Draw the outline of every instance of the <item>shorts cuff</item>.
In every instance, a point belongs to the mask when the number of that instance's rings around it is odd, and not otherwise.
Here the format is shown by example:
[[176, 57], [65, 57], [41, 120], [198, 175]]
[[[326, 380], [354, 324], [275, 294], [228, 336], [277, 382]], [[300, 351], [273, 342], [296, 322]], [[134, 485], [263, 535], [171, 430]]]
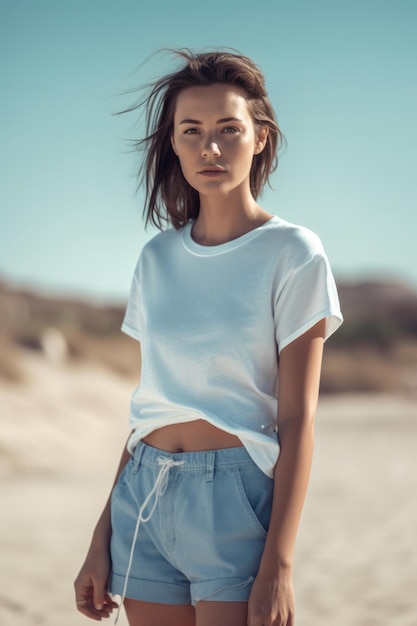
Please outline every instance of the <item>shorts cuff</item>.
[[236, 578], [230, 578], [214, 580], [191, 584], [191, 602], [194, 607], [200, 600], [215, 601], [248, 601], [254, 579], [252, 576], [246, 579]]
[[[126, 594], [126, 598], [163, 604], [172, 604], [177, 605], [190, 604], [191, 600], [188, 588], [168, 582], [154, 581], [129, 577]], [[109, 580], [108, 587], [109, 593], [121, 596], [123, 591], [125, 577], [112, 573]]]

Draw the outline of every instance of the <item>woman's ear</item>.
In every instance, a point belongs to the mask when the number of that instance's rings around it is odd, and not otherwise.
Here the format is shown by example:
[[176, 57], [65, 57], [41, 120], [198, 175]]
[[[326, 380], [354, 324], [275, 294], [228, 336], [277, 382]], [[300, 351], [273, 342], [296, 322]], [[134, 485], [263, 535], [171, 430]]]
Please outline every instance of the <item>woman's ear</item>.
[[269, 131], [268, 127], [264, 126], [259, 129], [257, 133], [255, 144], [254, 155], [260, 154], [263, 150], [265, 147], [268, 138], [269, 132]]
[[172, 148], [175, 154], [178, 156], [175, 145], [173, 134], [172, 133], [170, 139]]

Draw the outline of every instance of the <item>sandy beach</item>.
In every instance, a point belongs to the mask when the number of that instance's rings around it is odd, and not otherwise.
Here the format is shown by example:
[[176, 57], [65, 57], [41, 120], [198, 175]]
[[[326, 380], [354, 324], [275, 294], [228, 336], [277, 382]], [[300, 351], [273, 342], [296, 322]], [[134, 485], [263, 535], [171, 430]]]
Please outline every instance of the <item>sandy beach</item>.
[[[128, 429], [129, 396], [136, 382], [86, 364], [52, 364], [37, 354], [25, 353], [26, 382], [18, 384], [1, 381], [0, 386], [0, 411], [1, 419], [0, 460], [1, 511], [0, 520], [0, 625], [5, 626], [80, 626], [90, 623], [74, 609], [72, 583], [84, 556], [93, 526], [105, 500]], [[297, 602], [297, 626], [417, 626], [417, 559], [416, 540], [417, 518], [417, 402], [415, 398], [390, 395], [336, 395], [322, 397], [317, 418], [317, 440], [311, 484], [299, 533], [295, 575]], [[119, 623], [125, 626], [127, 621], [122, 617]]]

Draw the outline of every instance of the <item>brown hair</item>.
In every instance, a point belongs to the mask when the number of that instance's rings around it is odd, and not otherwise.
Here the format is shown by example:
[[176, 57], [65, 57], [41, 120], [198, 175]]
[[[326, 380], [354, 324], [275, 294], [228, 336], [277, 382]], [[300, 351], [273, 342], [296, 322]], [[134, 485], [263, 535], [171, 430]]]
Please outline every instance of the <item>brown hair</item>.
[[194, 53], [186, 49], [172, 51], [186, 63], [182, 68], [163, 77], [147, 86], [149, 90], [145, 98], [122, 112], [126, 112], [144, 108], [146, 116], [146, 137], [133, 142], [134, 148], [142, 153], [142, 162], [139, 171], [139, 183], [145, 183], [146, 199], [143, 213], [146, 225], [150, 222], [161, 230], [164, 222], [171, 222], [176, 229], [181, 228], [190, 220], [198, 217], [200, 205], [199, 193], [189, 185], [182, 173], [179, 161], [172, 148], [170, 139], [173, 129], [173, 122], [177, 97], [182, 90], [194, 86], [206, 86], [218, 83], [231, 84], [243, 89], [247, 97], [247, 101], [255, 126], [269, 128], [266, 146], [260, 154], [254, 156], [250, 176], [250, 186], [252, 195], [256, 199], [278, 163], [277, 151], [282, 142], [283, 137], [276, 121], [274, 112], [266, 92], [262, 73], [252, 60], [242, 55], [222, 51], [216, 52]]

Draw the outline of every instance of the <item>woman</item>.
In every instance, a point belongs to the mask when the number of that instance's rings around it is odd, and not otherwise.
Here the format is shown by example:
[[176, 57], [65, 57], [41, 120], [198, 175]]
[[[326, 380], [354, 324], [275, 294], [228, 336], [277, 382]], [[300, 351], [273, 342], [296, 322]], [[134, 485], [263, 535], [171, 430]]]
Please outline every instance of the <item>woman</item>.
[[171, 226], [144, 245], [135, 272], [122, 330], [141, 342], [142, 380], [131, 399], [131, 433], [117, 472], [115, 487], [95, 529], [88, 555], [75, 583], [77, 609], [92, 619], [107, 617], [116, 606], [108, 593], [120, 594], [131, 626], [290, 626], [295, 622], [292, 577], [294, 544], [309, 477], [313, 446], [313, 427], [318, 395], [323, 342], [342, 322], [334, 280], [319, 239], [309, 230], [289, 223], [267, 212], [255, 201], [274, 166], [281, 135], [258, 68], [247, 57], [221, 52], [198, 54], [180, 50], [183, 67], [154, 84], [147, 105], [148, 136], [136, 145], [145, 149], [146, 218], [160, 227], [165, 219]]

